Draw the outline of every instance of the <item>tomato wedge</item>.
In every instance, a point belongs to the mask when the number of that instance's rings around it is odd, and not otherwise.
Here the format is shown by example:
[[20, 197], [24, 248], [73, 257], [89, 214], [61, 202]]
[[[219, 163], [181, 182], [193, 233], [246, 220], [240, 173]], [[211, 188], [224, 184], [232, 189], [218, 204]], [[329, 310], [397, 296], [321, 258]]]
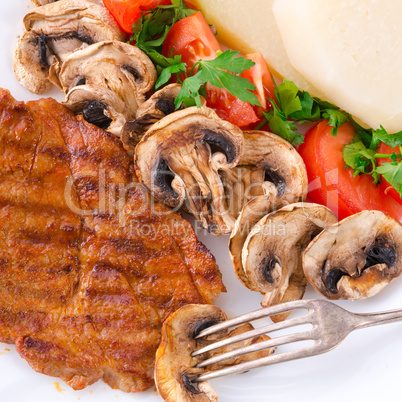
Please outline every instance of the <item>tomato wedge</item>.
[[253, 61], [256, 64], [250, 70], [246, 70], [241, 76], [250, 80], [256, 87], [256, 91], [254, 91], [261, 105], [261, 108], [265, 111], [269, 108], [267, 104], [267, 99], [275, 99], [275, 88], [272, 76], [269, 70], [266, 62], [261, 53], [253, 53], [251, 54], [247, 54], [244, 56]]
[[137, 20], [141, 15], [141, 10], [145, 10], [156, 6], [166, 4], [170, 4], [170, 0], [104, 0], [104, 4], [105, 6], [117, 21], [122, 30], [128, 33], [132, 33], [132, 26]]
[[341, 219], [364, 210], [380, 210], [402, 221], [402, 205], [392, 197], [386, 194], [384, 187], [374, 185], [371, 176], [365, 175], [354, 177], [352, 169], [345, 169], [345, 164], [342, 153], [343, 147], [353, 139], [355, 132], [353, 126], [349, 123], [343, 124], [339, 129], [337, 136], [331, 136], [331, 127], [325, 121], [317, 124], [306, 133], [305, 143], [300, 146], [299, 151], [306, 164], [309, 181], [309, 200], [329, 207]]
[[198, 60], [211, 60], [217, 58], [217, 52], [222, 50], [222, 48], [201, 12], [196, 13], [177, 22], [169, 32], [164, 42], [163, 53], [166, 57], [171, 57], [171, 55], [176, 55], [181, 54], [183, 62], [187, 63], [188, 67], [188, 73], [190, 73], [192, 67]]
[[[182, 59], [187, 65], [187, 73], [190, 74], [193, 66], [198, 60], [214, 60], [217, 56], [217, 52], [223, 50], [210, 27], [200, 11], [194, 14], [177, 22], [172, 28], [168, 34], [164, 44], [163, 53], [167, 58], [181, 53]], [[259, 121], [258, 113], [259, 109], [254, 107], [247, 103], [241, 101], [232, 95], [225, 89], [218, 88], [211, 85], [207, 85], [207, 105], [215, 110], [220, 117], [240, 127], [248, 126]], [[241, 75], [249, 79], [257, 88], [255, 92], [265, 110], [267, 97], [272, 97], [273, 89], [273, 82], [266, 63], [262, 56], [257, 53], [248, 56], [257, 64], [252, 68]]]

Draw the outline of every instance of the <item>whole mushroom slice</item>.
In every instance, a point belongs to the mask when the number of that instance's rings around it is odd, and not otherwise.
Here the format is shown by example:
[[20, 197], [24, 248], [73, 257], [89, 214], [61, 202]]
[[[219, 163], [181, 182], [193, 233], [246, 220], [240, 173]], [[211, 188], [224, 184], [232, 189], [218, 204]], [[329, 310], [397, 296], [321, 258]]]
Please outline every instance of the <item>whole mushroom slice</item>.
[[93, 85], [83, 85], [72, 88], [67, 94], [63, 103], [66, 106], [76, 114], [83, 114], [84, 118], [89, 122], [104, 130], [106, 130], [119, 137], [123, 127], [129, 115], [128, 108], [121, 98], [114, 92], [106, 88]]
[[[123, 144], [128, 152], [132, 155], [135, 147], [149, 128], [158, 121], [176, 111], [175, 100], [183, 86], [179, 84], [170, 84], [155, 93], [138, 108], [136, 115], [136, 119], [125, 124], [123, 128], [121, 137]], [[202, 98], [202, 106], [206, 106], [206, 100]], [[184, 107], [179, 108], [183, 109]]]
[[[216, 341], [241, 334], [254, 328], [249, 324], [242, 325], [231, 332], [226, 331], [207, 337], [196, 339], [194, 338], [204, 329], [227, 319], [225, 313], [218, 307], [211, 305], [188, 305], [181, 308], [170, 316], [164, 323], [162, 329], [162, 340], [156, 354], [155, 369], [155, 384], [160, 395], [166, 402], [184, 402], [195, 401], [200, 402], [217, 401], [218, 397], [208, 382], [195, 383], [191, 381], [194, 376], [201, 374], [207, 370], [214, 370], [268, 356], [273, 353], [272, 348], [250, 354], [224, 363], [208, 366], [204, 368], [194, 368], [196, 364], [203, 360], [213, 357], [212, 351], [196, 357], [191, 356], [192, 352]], [[265, 335], [237, 343], [235, 347], [243, 347], [270, 339]], [[232, 349], [232, 345], [218, 349], [218, 353], [225, 353]]]
[[245, 205], [236, 221], [229, 240], [229, 251], [236, 274], [240, 281], [248, 288], [255, 291], [259, 291], [259, 288], [246, 276], [242, 262], [242, 251], [245, 242], [254, 225], [259, 221], [267, 214], [275, 209], [276, 192], [274, 195], [270, 194], [259, 196], [254, 198]]
[[224, 170], [220, 172], [228, 196], [231, 200], [230, 210], [237, 219], [244, 205], [252, 198], [276, 191], [277, 207], [304, 201], [307, 195], [308, 179], [305, 164], [295, 148], [282, 138], [272, 133], [260, 131], [244, 131], [244, 150], [239, 165], [229, 170]]
[[114, 41], [107, 41], [94, 44], [72, 54], [64, 61], [59, 75], [59, 79], [64, 92], [68, 93], [73, 88], [80, 85], [92, 85], [106, 88], [116, 93], [123, 101], [126, 105], [129, 113], [127, 119], [135, 119], [138, 107], [145, 101], [145, 95], [153, 86], [156, 80], [157, 74], [153, 64], [146, 54], [136, 47], [126, 43]]
[[346, 299], [357, 300], [373, 296], [382, 290], [388, 283], [401, 274], [402, 268], [402, 226], [397, 220], [378, 211], [365, 211], [347, 218], [324, 231], [314, 239], [305, 251], [303, 259], [303, 267], [306, 278], [320, 294], [330, 299]]
[[[285, 302], [302, 299], [308, 282], [303, 273], [302, 254], [313, 238], [324, 230], [337, 222], [337, 217], [327, 208], [318, 204], [306, 203], [295, 203], [282, 208], [265, 216], [254, 225], [246, 239], [242, 251], [242, 263], [245, 275], [258, 291], [265, 295], [261, 305], [266, 307]], [[270, 317], [275, 321], [285, 320], [290, 313]]]
[[233, 167], [239, 162], [243, 147], [243, 138], [242, 131], [234, 125], [220, 119], [212, 109], [191, 107], [171, 114], [164, 118], [150, 128], [135, 149], [134, 162], [137, 174], [142, 184], [150, 190], [157, 199], [174, 208], [181, 208], [186, 201], [185, 207], [202, 225], [212, 233], [221, 234], [229, 233], [233, 228], [235, 221], [227, 209], [227, 203], [218, 171]]
[[26, 31], [18, 41], [14, 54], [14, 68], [15, 74], [20, 83], [30, 91], [37, 94], [41, 94], [49, 90], [52, 86], [52, 82], [58, 84], [58, 72], [61, 64], [74, 51], [100, 41], [121, 41], [125, 40], [125, 35], [119, 28], [117, 23], [105, 7], [89, 0], [61, 0], [32, 9], [24, 18]]

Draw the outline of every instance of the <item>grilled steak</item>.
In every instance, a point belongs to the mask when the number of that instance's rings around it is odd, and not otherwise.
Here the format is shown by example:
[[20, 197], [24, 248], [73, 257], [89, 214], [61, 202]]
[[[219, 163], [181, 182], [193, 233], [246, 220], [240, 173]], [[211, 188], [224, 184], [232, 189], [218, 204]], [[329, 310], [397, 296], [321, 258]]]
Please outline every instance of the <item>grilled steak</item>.
[[160, 339], [161, 324], [170, 313], [187, 303], [210, 303], [224, 288], [218, 268], [212, 255], [197, 239], [190, 224], [179, 215], [158, 204], [153, 204], [148, 194], [136, 181], [130, 159], [116, 138], [74, 116], [54, 100], [48, 99], [28, 103], [16, 102], [6, 90], [0, 91], [0, 342], [16, 343], [18, 352], [36, 371], [61, 378], [75, 389], [81, 389], [101, 379], [113, 387], [128, 392], [142, 391], [152, 386], [154, 355]]

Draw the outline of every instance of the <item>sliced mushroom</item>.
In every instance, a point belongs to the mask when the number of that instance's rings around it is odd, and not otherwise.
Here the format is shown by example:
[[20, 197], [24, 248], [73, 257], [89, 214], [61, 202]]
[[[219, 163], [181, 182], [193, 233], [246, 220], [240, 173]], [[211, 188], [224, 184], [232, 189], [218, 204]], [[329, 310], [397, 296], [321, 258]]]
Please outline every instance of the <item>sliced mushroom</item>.
[[240, 281], [248, 288], [252, 290], [259, 291], [259, 290], [249, 278], [245, 274], [242, 262], [242, 250], [245, 242], [254, 225], [270, 212], [275, 209], [275, 205], [276, 195], [269, 194], [257, 197], [256, 197], [247, 203], [243, 208], [236, 222], [229, 241], [229, 250], [236, 274]]
[[[265, 295], [261, 305], [266, 307], [285, 302], [302, 299], [308, 281], [303, 274], [302, 254], [312, 239], [325, 229], [337, 222], [336, 216], [327, 208], [318, 204], [306, 203], [296, 203], [282, 208], [265, 216], [254, 225], [243, 246], [241, 256], [244, 273], [255, 289]], [[290, 313], [270, 317], [275, 321], [285, 320]]]
[[254, 197], [273, 192], [274, 187], [276, 191], [276, 203], [277, 207], [305, 200], [307, 193], [308, 179], [305, 165], [302, 159], [293, 146], [278, 136], [268, 132], [258, 131], [245, 131], [244, 136], [244, 151], [239, 164], [234, 168], [220, 171], [228, 197], [231, 201], [230, 210], [233, 216], [237, 218], [244, 205]]
[[[195, 357], [191, 356], [192, 352], [216, 341], [248, 331], [254, 327], [249, 324], [239, 327], [229, 333], [225, 331], [215, 335], [196, 340], [195, 338], [203, 329], [227, 319], [226, 315], [220, 308], [210, 305], [187, 305], [175, 312], [164, 322], [162, 330], [162, 340], [156, 354], [155, 369], [155, 380], [157, 389], [162, 398], [168, 402], [184, 402], [195, 401], [200, 402], [217, 401], [218, 397], [208, 382], [195, 383], [191, 381], [193, 377], [202, 373], [206, 370], [215, 370], [259, 358], [269, 356], [274, 350], [268, 349], [243, 356], [234, 360], [229, 360], [225, 363], [199, 368], [194, 367], [197, 363], [213, 356], [211, 352]], [[254, 344], [269, 339], [265, 334], [236, 344], [235, 348]], [[218, 349], [217, 353], [224, 353], [232, 349], [230, 346]]]
[[63, 103], [76, 114], [82, 114], [87, 121], [119, 137], [122, 129], [129, 115], [128, 109], [124, 102], [112, 91], [106, 88], [92, 85], [83, 85], [72, 88], [68, 93]]
[[59, 76], [60, 82], [64, 92], [68, 92], [73, 88], [84, 84], [98, 86], [106, 88], [116, 93], [123, 101], [127, 105], [128, 114], [127, 118], [134, 120], [138, 108], [145, 100], [145, 95], [153, 86], [156, 80], [156, 71], [154, 66], [150, 59], [138, 48], [129, 44], [121, 42], [112, 41], [97, 43], [75, 52], [68, 57], [63, 64]]
[[[176, 111], [175, 100], [183, 85], [177, 84], [170, 84], [157, 92], [141, 105], [137, 111], [135, 121], [127, 122], [124, 126], [121, 137], [123, 144], [128, 152], [132, 155], [135, 147], [149, 128], [154, 124], [163, 118]], [[202, 97], [202, 106], [206, 106], [206, 101]]]
[[31, 0], [32, 3], [36, 6], [41, 6], [46, 5], [50, 3], [53, 3], [59, 0]]
[[243, 138], [242, 131], [234, 125], [220, 119], [212, 109], [192, 107], [174, 113], [164, 118], [151, 127], [137, 146], [135, 151], [134, 160], [137, 175], [144, 186], [148, 188], [157, 199], [174, 208], [181, 208], [186, 200], [186, 207], [204, 227], [213, 233], [220, 234], [229, 233], [233, 228], [235, 221], [226, 208], [227, 203], [218, 171], [222, 169], [228, 169], [235, 166], [239, 162], [243, 146]]
[[58, 84], [58, 71], [62, 62], [74, 51], [100, 41], [121, 41], [125, 39], [125, 35], [120, 29], [114, 19], [105, 7], [88, 0], [60, 0], [31, 10], [24, 18], [26, 32], [22, 35], [17, 44], [14, 55], [14, 70], [17, 78], [21, 84], [33, 93], [42, 94], [51, 88], [52, 82]]
[[313, 240], [304, 253], [303, 262], [303, 268], [307, 279], [319, 293], [330, 299], [350, 299], [355, 300], [370, 297], [381, 291], [388, 283], [401, 274], [402, 268], [402, 226], [397, 220], [378, 211], [364, 211], [343, 220], [324, 231]]

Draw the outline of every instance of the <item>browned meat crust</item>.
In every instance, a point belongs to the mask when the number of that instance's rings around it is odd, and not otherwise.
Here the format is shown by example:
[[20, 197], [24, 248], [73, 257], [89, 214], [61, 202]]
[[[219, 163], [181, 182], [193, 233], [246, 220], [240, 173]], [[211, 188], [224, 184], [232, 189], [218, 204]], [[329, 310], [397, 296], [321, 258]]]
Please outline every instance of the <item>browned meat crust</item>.
[[158, 204], [154, 205], [146, 191], [136, 182], [129, 158], [116, 138], [74, 116], [54, 100], [48, 99], [28, 103], [16, 102], [6, 90], [0, 91], [0, 342], [16, 343], [18, 352], [36, 371], [61, 378], [75, 389], [81, 389], [101, 379], [113, 387], [129, 392], [145, 390], [153, 384], [153, 367], [155, 351], [159, 343], [161, 324], [170, 313], [187, 303], [210, 303], [224, 288], [216, 262], [207, 249], [197, 240], [191, 225], [179, 215]]

